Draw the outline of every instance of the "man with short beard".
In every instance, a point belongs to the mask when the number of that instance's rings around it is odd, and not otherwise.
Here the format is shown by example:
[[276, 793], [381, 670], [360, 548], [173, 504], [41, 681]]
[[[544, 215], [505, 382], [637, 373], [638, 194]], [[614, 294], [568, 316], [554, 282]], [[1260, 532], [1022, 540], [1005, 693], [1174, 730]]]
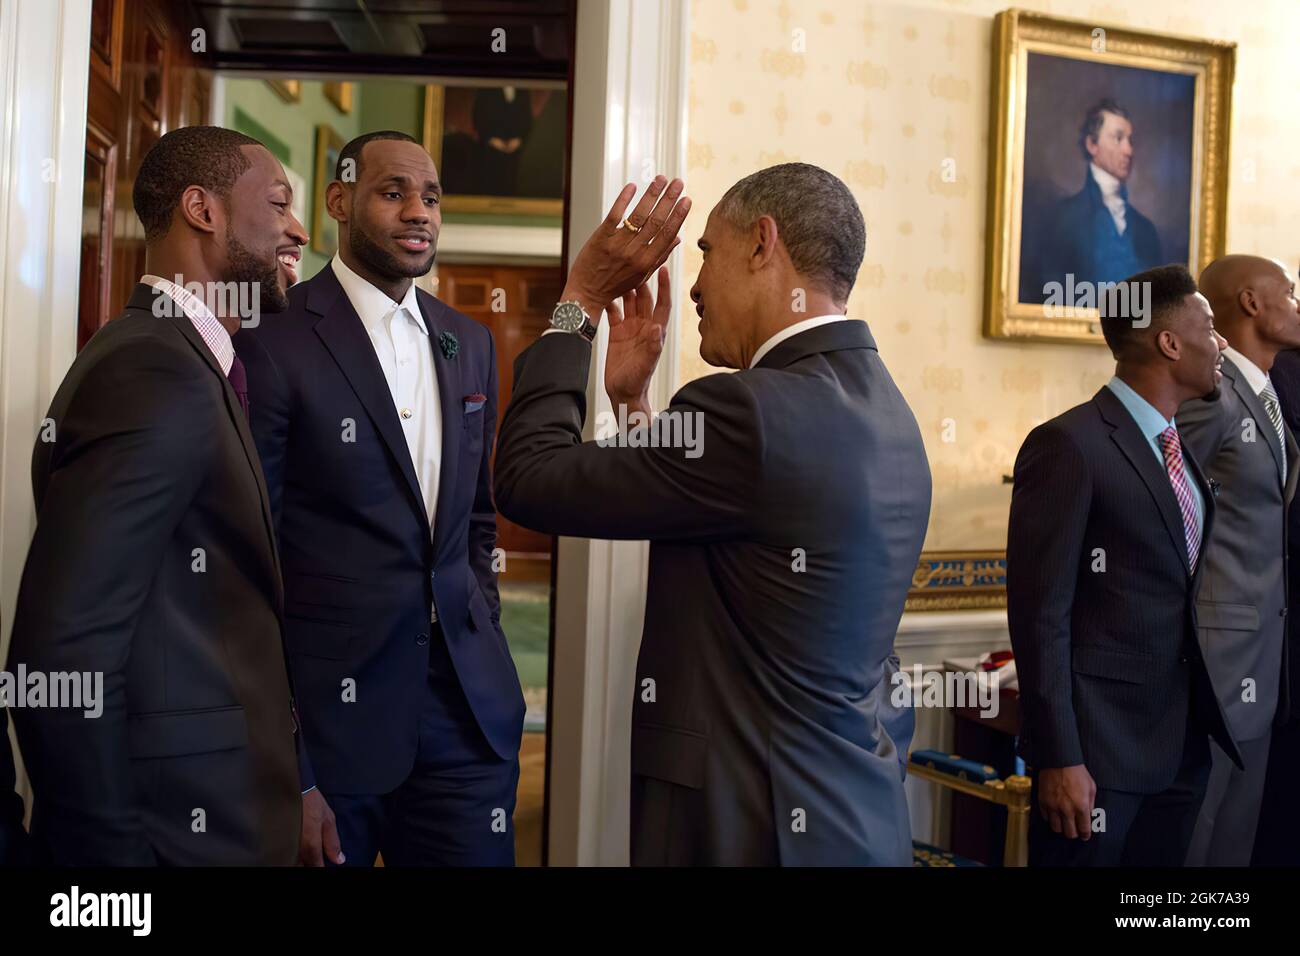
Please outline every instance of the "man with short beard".
[[1196, 640], [1195, 590], [1203, 575], [1203, 546], [1215, 527], [1216, 493], [1183, 440], [1182, 403], [1192, 398], [1217, 398], [1223, 340], [1214, 329], [1214, 316], [1186, 267], [1171, 265], [1138, 273], [1124, 280], [1142, 291], [1126, 300], [1147, 303], [1139, 313], [1102, 308], [1101, 329], [1117, 363], [1115, 374], [1093, 398], [1036, 427], [1024, 441], [1015, 464], [1007, 547], [1008, 625], [1017, 664], [1022, 711], [1021, 752], [1035, 776], [1029, 844], [1030, 866], [1179, 866], [1186, 854], [1210, 770], [1209, 736], [1232, 761], [1239, 759]]
[[32, 468], [37, 520], [19, 591], [8, 670], [103, 674], [102, 714], [91, 719], [79, 708], [17, 706], [11, 710], [34, 794], [31, 834], [41, 860], [67, 865], [290, 865], [296, 858], [301, 810], [294, 747], [295, 726], [280, 627], [281, 583], [266, 491], [246, 417], [244, 373], [230, 341], [243, 319], [282, 307], [305, 234], [291, 212], [292, 190], [278, 161], [255, 139], [216, 127], [186, 127], [167, 134], [145, 155], [132, 193], [146, 235], [146, 271], [122, 315], [99, 330], [77, 357], [56, 393], [36, 442]]
[[326, 196], [328, 212], [339, 224], [339, 252], [319, 274], [291, 290], [287, 313], [237, 336], [236, 346], [248, 368], [253, 430], [268, 482], [286, 578], [286, 634], [310, 759], [304, 773], [302, 863], [370, 866], [381, 853], [386, 865], [513, 865], [513, 818], [524, 710], [521, 688], [499, 623], [500, 605], [492, 561], [496, 532], [489, 464], [495, 432], [497, 381], [493, 342], [487, 329], [414, 286], [432, 266], [440, 223], [438, 174], [428, 153], [406, 134], [386, 131], [365, 134], [344, 146]]

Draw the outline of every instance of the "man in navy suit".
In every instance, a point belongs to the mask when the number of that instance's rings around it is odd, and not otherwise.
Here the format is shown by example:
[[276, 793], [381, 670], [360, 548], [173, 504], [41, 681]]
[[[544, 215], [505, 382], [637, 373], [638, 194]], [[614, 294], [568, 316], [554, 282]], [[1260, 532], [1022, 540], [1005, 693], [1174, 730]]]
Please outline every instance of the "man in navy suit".
[[486, 328], [413, 286], [432, 266], [441, 219], [439, 177], [427, 152], [405, 133], [375, 131], [345, 145], [326, 195], [328, 212], [339, 223], [339, 252], [319, 274], [291, 290], [286, 313], [238, 336], [236, 346], [247, 368], [251, 420], [271, 499], [285, 576], [285, 628], [309, 758], [304, 774], [302, 863], [371, 865], [381, 852], [386, 865], [513, 865], [512, 822], [524, 707], [519, 681], [499, 624], [500, 604], [492, 563], [496, 532], [489, 463], [495, 432], [497, 380], [493, 340]]
[[1186, 399], [1218, 396], [1223, 339], [1214, 330], [1213, 313], [1185, 267], [1170, 264], [1129, 278], [1149, 288], [1145, 315], [1103, 309], [1101, 330], [1117, 362], [1115, 375], [1093, 398], [1034, 428], [1018, 452], [1008, 528], [1007, 583], [1009, 633], [1017, 661], [1023, 718], [1021, 753], [1034, 770], [1034, 803], [1029, 840], [1030, 866], [1179, 866], [1185, 858], [1210, 772], [1210, 736], [1237, 764], [1241, 762], [1198, 644], [1196, 596], [1202, 568], [1202, 547], [1214, 528], [1216, 492], [1183, 442], [1175, 414]]

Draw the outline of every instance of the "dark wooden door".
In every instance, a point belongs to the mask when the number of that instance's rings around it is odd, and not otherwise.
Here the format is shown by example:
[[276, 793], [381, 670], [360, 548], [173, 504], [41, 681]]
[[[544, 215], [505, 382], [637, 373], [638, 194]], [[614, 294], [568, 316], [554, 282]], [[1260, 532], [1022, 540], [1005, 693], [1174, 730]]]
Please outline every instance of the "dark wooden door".
[[144, 154], [169, 129], [209, 122], [212, 74], [205, 66], [207, 53], [194, 47], [206, 45], [206, 37], [193, 35], [192, 26], [182, 20], [183, 5], [156, 0], [93, 0], [89, 57], [90, 61], [78, 329], [78, 348], [82, 347], [100, 326], [121, 312], [144, 268], [144, 236], [132, 206], [132, 187]]
[[[550, 315], [562, 289], [561, 271], [558, 266], [550, 267], [440, 264], [438, 270], [438, 294], [444, 302], [487, 326], [495, 339], [498, 385], [498, 425], [512, 393], [515, 358], [548, 327]], [[498, 515], [498, 544], [510, 555], [547, 558], [551, 550], [551, 536], [524, 528]]]

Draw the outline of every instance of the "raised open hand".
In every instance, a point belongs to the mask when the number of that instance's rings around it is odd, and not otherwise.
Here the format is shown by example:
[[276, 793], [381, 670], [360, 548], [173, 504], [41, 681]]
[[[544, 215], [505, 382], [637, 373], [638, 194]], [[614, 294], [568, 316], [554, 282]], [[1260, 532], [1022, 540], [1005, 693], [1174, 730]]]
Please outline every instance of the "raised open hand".
[[612, 300], [607, 307], [609, 319], [609, 337], [605, 368], [605, 387], [616, 412], [620, 404], [627, 405], [629, 414], [637, 409], [649, 415], [648, 386], [663, 349], [671, 304], [668, 267], [661, 266], [658, 270], [657, 295], [652, 296], [648, 281], [629, 290], [622, 298], [622, 307]]
[[614, 299], [647, 282], [654, 271], [665, 262], [680, 240], [677, 234], [690, 208], [690, 199], [682, 195], [682, 180], [657, 176], [626, 220], [629, 226], [622, 226], [625, 211], [635, 193], [635, 184], [625, 185], [607, 215], [580, 250], [569, 273], [562, 300], [578, 300], [596, 323], [600, 313]]

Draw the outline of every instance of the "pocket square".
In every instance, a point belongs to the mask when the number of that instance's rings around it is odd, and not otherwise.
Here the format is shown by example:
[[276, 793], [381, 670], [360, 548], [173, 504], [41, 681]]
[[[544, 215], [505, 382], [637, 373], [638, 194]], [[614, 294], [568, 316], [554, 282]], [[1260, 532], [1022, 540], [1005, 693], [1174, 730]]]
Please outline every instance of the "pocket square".
[[464, 396], [464, 414], [469, 414], [482, 409], [486, 401], [486, 396], [480, 392]]

